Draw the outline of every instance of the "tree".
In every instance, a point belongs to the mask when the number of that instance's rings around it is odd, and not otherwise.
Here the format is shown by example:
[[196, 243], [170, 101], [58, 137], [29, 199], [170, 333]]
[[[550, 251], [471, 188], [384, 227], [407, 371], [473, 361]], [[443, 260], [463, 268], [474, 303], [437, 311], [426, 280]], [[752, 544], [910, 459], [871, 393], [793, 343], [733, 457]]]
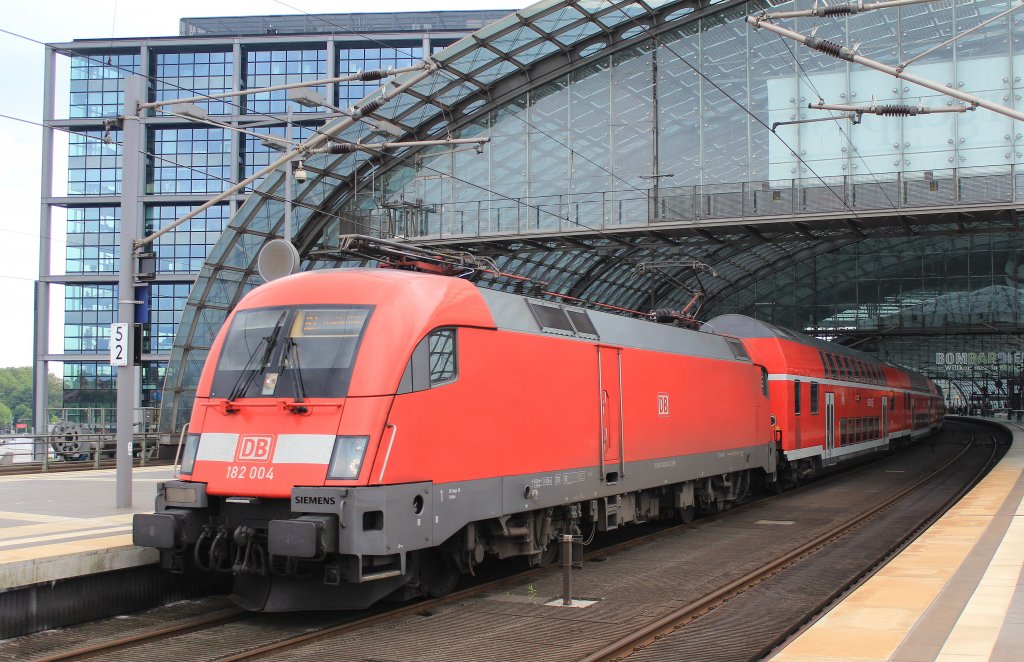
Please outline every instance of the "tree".
[[0, 401], [0, 432], [9, 432], [11, 428], [13, 415], [9, 407]]
[[32, 423], [32, 409], [24, 404], [18, 404], [13, 411], [14, 424], [23, 423], [31, 427]]
[[[0, 368], [0, 404], [5, 408], [0, 410], [0, 415], [5, 409], [10, 418], [31, 426], [33, 422], [33, 413], [34, 404], [32, 394], [33, 371], [31, 367], [19, 367], [17, 368]], [[48, 405], [51, 408], [60, 408], [63, 400], [62, 380], [54, 375], [47, 375]]]

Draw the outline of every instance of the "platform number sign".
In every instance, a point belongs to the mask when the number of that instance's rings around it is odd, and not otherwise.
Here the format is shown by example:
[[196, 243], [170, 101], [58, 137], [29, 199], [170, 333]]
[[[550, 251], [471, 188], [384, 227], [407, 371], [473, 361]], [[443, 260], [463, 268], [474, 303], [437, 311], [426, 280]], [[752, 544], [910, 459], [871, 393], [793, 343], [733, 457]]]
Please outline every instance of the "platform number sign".
[[111, 323], [110, 346], [110, 364], [113, 366], [129, 366], [129, 323]]

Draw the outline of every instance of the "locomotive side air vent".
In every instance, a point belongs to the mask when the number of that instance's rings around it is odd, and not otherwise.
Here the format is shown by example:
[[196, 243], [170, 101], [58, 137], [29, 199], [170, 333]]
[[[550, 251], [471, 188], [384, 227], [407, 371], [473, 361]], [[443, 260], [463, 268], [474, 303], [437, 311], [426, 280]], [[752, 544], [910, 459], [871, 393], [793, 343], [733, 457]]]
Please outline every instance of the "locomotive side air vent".
[[572, 309], [566, 308], [565, 311], [569, 319], [573, 325], [577, 334], [583, 337], [598, 339], [598, 335], [597, 331], [589, 317], [587, 311], [580, 309]]
[[530, 301], [529, 306], [531, 310], [542, 330], [546, 332], [564, 335], [574, 335], [574, 329], [568, 317], [563, 309], [556, 304], [550, 304], [534, 301]]
[[567, 308], [558, 304], [535, 301], [527, 301], [528, 305], [542, 331], [559, 335], [576, 336], [591, 339], [599, 339], [598, 334], [586, 310], [574, 308]]

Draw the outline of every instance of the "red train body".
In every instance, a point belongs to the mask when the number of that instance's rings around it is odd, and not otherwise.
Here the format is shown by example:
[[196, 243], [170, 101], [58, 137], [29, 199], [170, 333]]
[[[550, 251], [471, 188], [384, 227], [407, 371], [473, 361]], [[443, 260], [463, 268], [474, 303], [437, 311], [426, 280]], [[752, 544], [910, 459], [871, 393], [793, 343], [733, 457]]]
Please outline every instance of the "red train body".
[[[486, 556], [522, 556], [537, 564], [552, 559], [558, 534], [610, 530], [629, 523], [728, 506], [760, 483], [798, 479], [860, 453], [882, 450], [939, 426], [943, 411], [939, 392], [925, 379], [862, 355], [736, 315], [711, 321], [708, 334], [478, 288], [460, 279], [385, 269], [311, 271], [267, 284], [245, 296], [216, 338], [200, 381], [178, 480], [159, 485], [156, 514], [135, 516], [135, 544], [159, 548], [165, 567], [234, 572], [236, 600], [252, 609], [362, 608], [382, 598], [444, 593]], [[831, 372], [827, 354], [872, 366], [872, 372]]]

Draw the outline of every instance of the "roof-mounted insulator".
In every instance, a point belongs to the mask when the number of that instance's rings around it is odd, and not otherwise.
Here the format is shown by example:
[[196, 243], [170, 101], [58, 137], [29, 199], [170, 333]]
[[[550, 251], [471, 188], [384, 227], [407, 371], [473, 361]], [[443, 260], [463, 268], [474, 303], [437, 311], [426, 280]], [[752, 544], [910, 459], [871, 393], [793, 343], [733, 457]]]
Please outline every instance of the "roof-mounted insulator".
[[391, 75], [389, 71], [381, 69], [363, 71], [358, 73], [358, 81], [369, 81], [380, 80], [388, 77]]
[[357, 144], [346, 142], [331, 142], [327, 147], [327, 153], [332, 154], [348, 154], [356, 152], [359, 148]]
[[808, 37], [804, 43], [807, 46], [813, 49], [843, 60], [852, 61], [855, 55], [854, 51], [838, 44], [827, 40], [814, 37]]

